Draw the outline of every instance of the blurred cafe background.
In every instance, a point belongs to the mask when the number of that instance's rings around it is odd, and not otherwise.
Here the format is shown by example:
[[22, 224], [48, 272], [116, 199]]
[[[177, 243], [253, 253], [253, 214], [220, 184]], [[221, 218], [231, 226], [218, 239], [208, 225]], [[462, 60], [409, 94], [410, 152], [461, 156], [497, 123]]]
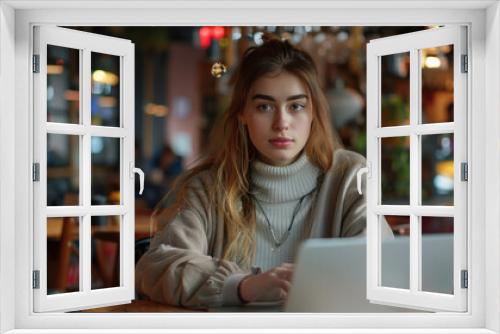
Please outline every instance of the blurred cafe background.
[[[309, 52], [316, 62], [322, 86], [330, 105], [331, 121], [345, 147], [366, 156], [366, 44], [372, 39], [432, 28], [425, 27], [243, 26], [238, 27], [206, 26], [195, 27], [178, 26], [174, 27], [70, 27], [79, 30], [131, 40], [135, 45], [135, 164], [146, 173], [144, 193], [141, 197], [136, 189], [136, 241], [147, 240], [154, 232], [149, 221], [153, 208], [168, 191], [174, 179], [203, 153], [211, 139], [209, 133], [216, 119], [228, 106], [231, 90], [229, 78], [247, 46], [260, 45], [263, 32], [272, 32]], [[79, 123], [79, 51], [49, 45], [48, 52], [47, 104], [49, 122]], [[453, 121], [453, 49], [449, 47], [422, 50], [422, 122], [429, 123]], [[48, 152], [47, 206], [79, 205], [79, 136], [49, 134], [47, 140]], [[48, 220], [49, 293], [63, 293], [78, 289], [79, 272], [78, 253], [79, 246], [78, 219], [71, 218], [59, 219]], [[422, 139], [422, 205], [453, 205], [453, 135], [429, 135]], [[91, 121], [93, 125], [118, 126], [120, 102], [120, 65], [118, 57], [92, 52]], [[409, 124], [409, 53], [386, 56], [382, 61], [382, 126]], [[91, 144], [92, 173], [91, 200], [93, 205], [119, 204], [120, 144], [118, 139], [93, 137]], [[119, 286], [119, 241], [112, 229], [120, 224], [120, 217], [92, 217], [92, 289]], [[395, 137], [381, 140], [383, 204], [408, 204], [410, 163], [408, 137]], [[453, 218], [422, 217], [422, 233], [453, 233]], [[386, 218], [396, 234], [409, 234], [409, 217], [391, 216]]]

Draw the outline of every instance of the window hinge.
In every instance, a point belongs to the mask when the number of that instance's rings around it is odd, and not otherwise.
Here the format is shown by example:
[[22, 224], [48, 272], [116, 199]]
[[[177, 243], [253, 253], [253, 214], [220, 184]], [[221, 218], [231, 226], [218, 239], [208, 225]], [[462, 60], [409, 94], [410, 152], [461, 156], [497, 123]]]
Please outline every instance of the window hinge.
[[33, 55], [33, 73], [39, 73], [40, 71], [40, 56], [38, 55]]
[[468, 163], [464, 162], [462, 162], [461, 165], [461, 181], [468, 181]]
[[33, 181], [36, 181], [34, 182], [40, 181], [40, 164], [38, 163], [34, 163], [33, 166]]
[[468, 73], [468, 56], [466, 55], [462, 55], [461, 58], [462, 63], [461, 70], [462, 73]]
[[468, 271], [466, 270], [462, 270], [461, 273], [461, 288], [466, 289], [468, 288]]
[[33, 282], [32, 287], [33, 285], [33, 289], [40, 289], [40, 271], [38, 270], [34, 270], [33, 272], [33, 276], [32, 278]]

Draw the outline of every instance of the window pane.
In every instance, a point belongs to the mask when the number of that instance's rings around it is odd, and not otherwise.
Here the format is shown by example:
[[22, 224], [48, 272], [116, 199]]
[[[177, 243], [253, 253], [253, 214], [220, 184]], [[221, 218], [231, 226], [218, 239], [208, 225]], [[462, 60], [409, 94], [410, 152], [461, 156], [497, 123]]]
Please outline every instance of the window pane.
[[382, 55], [381, 60], [381, 127], [404, 125], [409, 124], [410, 77], [410, 52], [383, 56]]
[[390, 138], [381, 138], [381, 184], [382, 188], [381, 197], [381, 205], [387, 205], [391, 204], [400, 205], [409, 205], [410, 182], [410, 164], [409, 137], [392, 137]]
[[70, 292], [79, 291], [79, 217], [59, 217], [57, 218], [47, 218], [47, 295]]
[[454, 294], [453, 282], [454, 284], [453, 275], [453, 217], [421, 217], [422, 239], [422, 290], [424, 291], [450, 294]]
[[442, 134], [438, 135], [428, 135], [422, 136], [422, 205], [438, 205], [453, 206], [454, 202], [454, 156], [453, 152], [454, 144], [454, 138], [453, 134]]
[[48, 134], [47, 137], [47, 206], [80, 205], [79, 194], [79, 136], [74, 135]]
[[[405, 289], [409, 289], [409, 283], [410, 261], [409, 253], [410, 245], [409, 236], [397, 236], [393, 239], [381, 240], [381, 286]], [[410, 216], [380, 216], [382, 224], [384, 217], [391, 226], [409, 226], [410, 222]]]
[[421, 49], [421, 56], [422, 86], [422, 123], [454, 122], [453, 112], [454, 100], [453, 101], [454, 85], [453, 71], [454, 69], [454, 54], [453, 45], [448, 45], [433, 48]]
[[120, 216], [94, 216], [91, 218], [92, 250], [92, 269], [91, 288], [94, 289], [116, 287], [120, 286]]
[[120, 57], [116, 56], [92, 52], [91, 55], [92, 90], [91, 111], [91, 124], [95, 125], [120, 127]]
[[120, 138], [96, 137], [92, 137], [91, 141], [92, 159], [91, 157], [92, 169], [91, 167], [92, 179], [91, 192], [92, 194], [91, 205], [101, 205], [120, 204]]
[[47, 45], [47, 122], [75, 123], [79, 123], [79, 86], [80, 77], [79, 68], [80, 64], [79, 59], [79, 50], [56, 46]]

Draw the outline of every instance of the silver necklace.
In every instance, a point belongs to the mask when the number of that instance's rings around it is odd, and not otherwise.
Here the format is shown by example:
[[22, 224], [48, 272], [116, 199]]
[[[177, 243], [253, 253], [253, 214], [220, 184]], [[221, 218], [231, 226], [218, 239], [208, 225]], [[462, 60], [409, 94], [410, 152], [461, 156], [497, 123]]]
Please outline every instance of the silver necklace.
[[287, 229], [280, 238], [277, 238], [274, 230], [267, 215], [260, 202], [254, 195], [250, 193], [250, 195], [254, 200], [263, 214], [265, 218], [267, 223], [267, 227], [272, 237], [273, 241], [273, 251], [280, 248], [287, 240], [289, 236], [295, 220], [295, 218], [299, 210], [304, 199], [309, 195], [314, 192], [314, 189], [308, 193], [304, 195], [300, 198], [298, 203], [295, 207], [293, 213], [291, 221]]

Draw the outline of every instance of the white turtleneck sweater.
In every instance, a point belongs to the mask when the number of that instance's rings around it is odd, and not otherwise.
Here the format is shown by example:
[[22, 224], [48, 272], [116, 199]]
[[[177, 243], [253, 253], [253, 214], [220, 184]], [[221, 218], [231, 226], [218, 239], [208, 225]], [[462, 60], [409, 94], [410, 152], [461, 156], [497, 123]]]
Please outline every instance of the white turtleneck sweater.
[[[311, 163], [304, 152], [295, 162], [286, 166], [274, 166], [266, 164], [260, 161], [256, 161], [252, 164], [251, 175], [253, 197], [259, 202], [255, 203], [256, 213], [256, 253], [254, 265], [265, 271], [286, 262], [293, 262], [299, 245], [309, 234], [311, 220], [308, 218], [317, 187], [317, 180], [321, 173], [320, 169]], [[280, 246], [276, 248], [271, 229], [273, 230], [277, 243], [283, 238], [287, 238]], [[290, 236], [285, 237], [288, 229], [290, 229]]]

